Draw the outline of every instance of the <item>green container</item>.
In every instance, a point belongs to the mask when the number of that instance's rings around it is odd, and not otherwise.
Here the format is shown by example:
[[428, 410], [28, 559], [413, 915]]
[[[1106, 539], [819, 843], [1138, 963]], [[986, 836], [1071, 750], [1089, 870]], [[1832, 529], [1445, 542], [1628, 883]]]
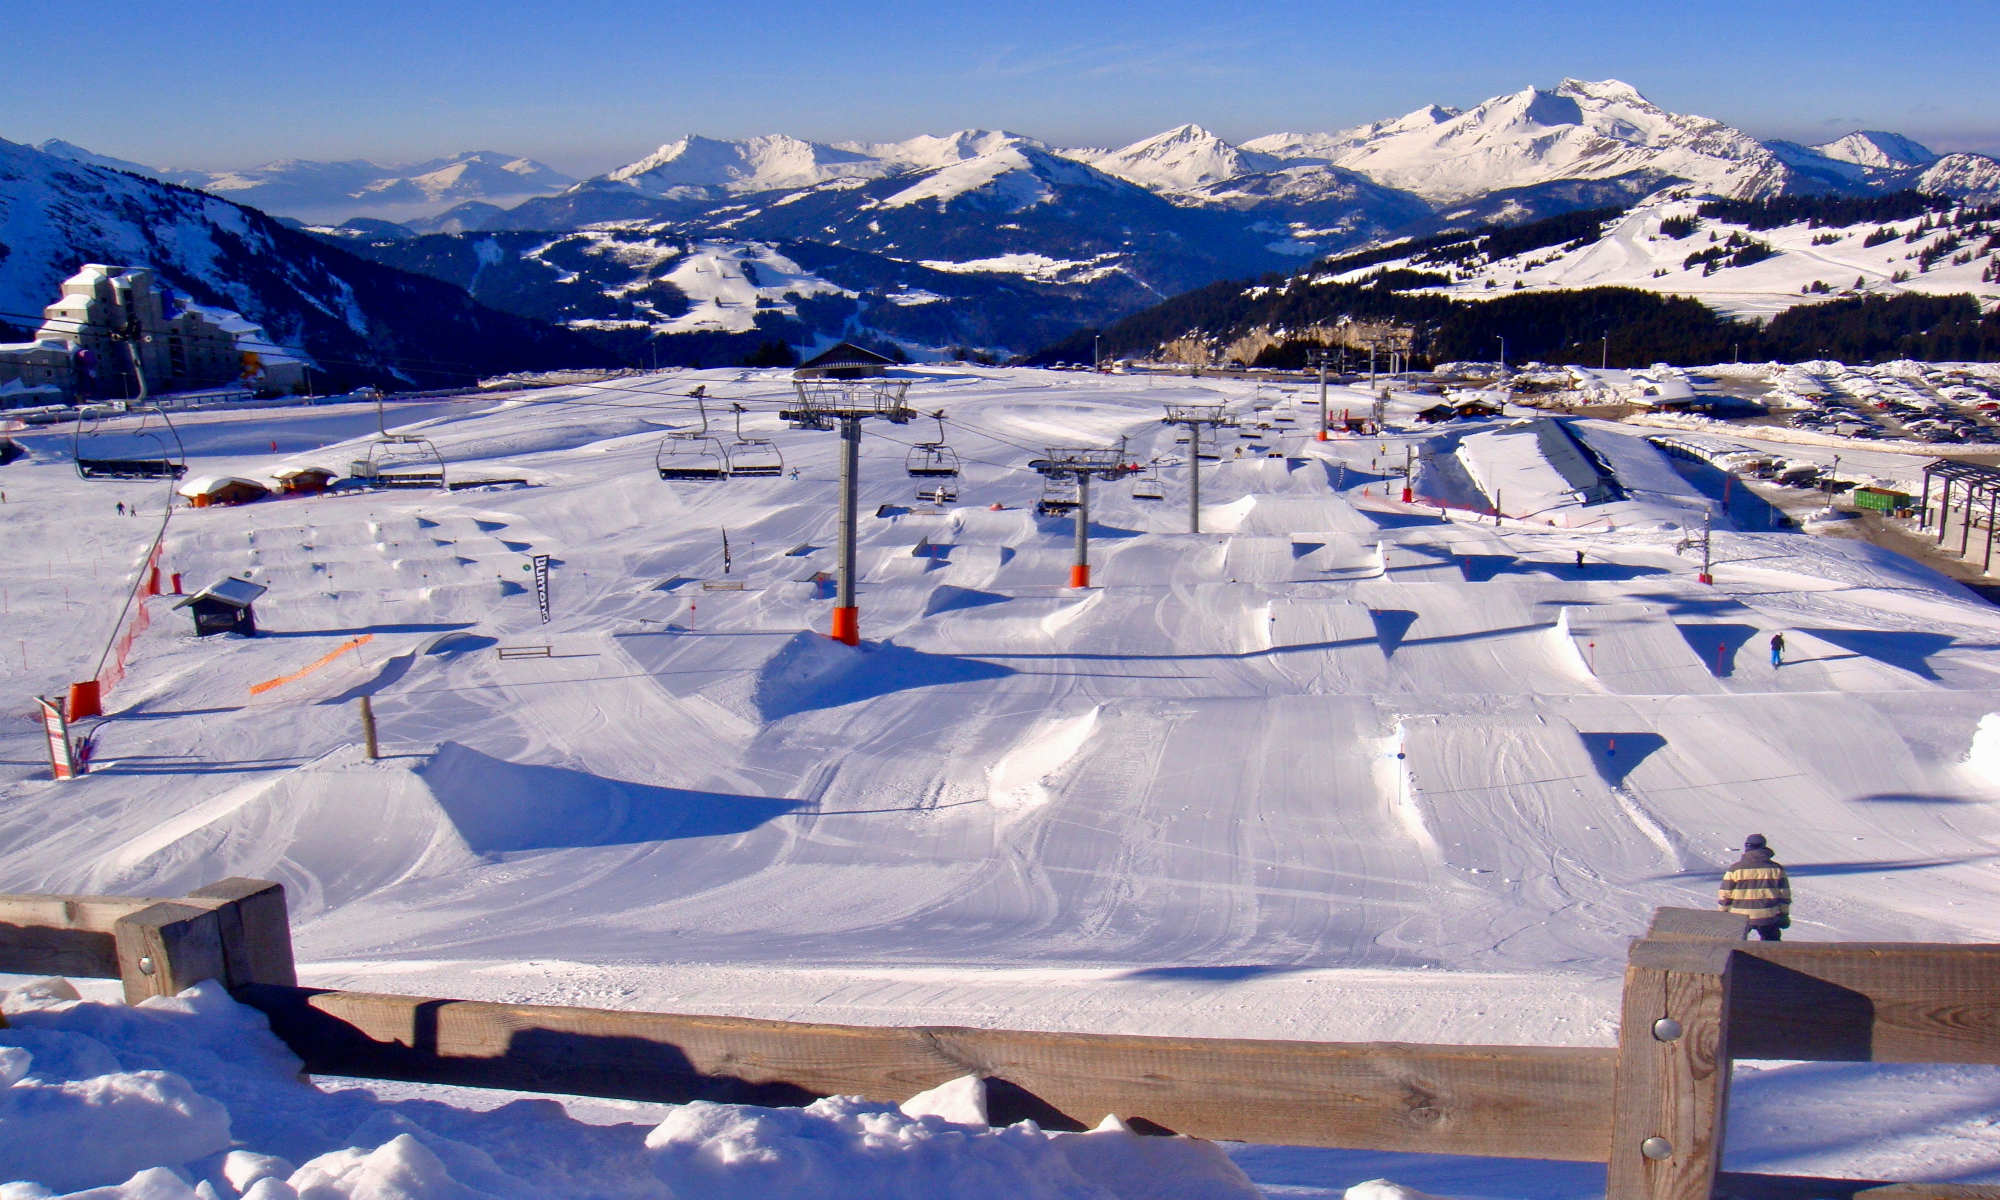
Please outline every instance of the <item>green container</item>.
[[1910, 507], [1913, 498], [1906, 493], [1874, 488], [1856, 488], [1851, 494], [1856, 508], [1887, 512]]

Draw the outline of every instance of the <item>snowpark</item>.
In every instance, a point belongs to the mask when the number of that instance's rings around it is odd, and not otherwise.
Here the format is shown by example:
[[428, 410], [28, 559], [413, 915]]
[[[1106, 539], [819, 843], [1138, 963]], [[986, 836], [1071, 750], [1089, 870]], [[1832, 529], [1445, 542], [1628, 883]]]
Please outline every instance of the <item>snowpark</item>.
[[[925, 367], [907, 374], [964, 464], [957, 505], [918, 504], [904, 464], [932, 426], [869, 423], [861, 446], [860, 647], [829, 641], [839, 437], [784, 426], [791, 382], [782, 372], [682, 372], [403, 410], [461, 480], [524, 479], [525, 485], [357, 492], [173, 512], [161, 556], [192, 590], [233, 575], [263, 585], [258, 636], [199, 639], [169, 598], [152, 598], [80, 781], [52, 783], [38, 725], [0, 727], [0, 886], [12, 891], [174, 895], [231, 874], [284, 882], [304, 983], [357, 990], [822, 1021], [1309, 1039], [1589, 1045], [1612, 1042], [1626, 947], [1658, 906], [1704, 907], [1746, 832], [1768, 833], [1800, 895], [1790, 938], [2000, 942], [1999, 613], [1937, 573], [1860, 542], [1714, 525], [1712, 586], [1683, 547], [1713, 501], [1630, 426], [1575, 423], [1623, 498], [1581, 506], [1529, 432], [1495, 421], [1424, 460], [1416, 491], [1504, 493], [1509, 520], [1402, 503], [1400, 468], [1440, 439], [1403, 429], [1422, 399], [1396, 396], [1385, 437], [1310, 441], [1315, 397], [1243, 383]], [[21, 1196], [125, 1184], [119, 1195], [522, 1195], [939, 1194], [977, 1169], [1027, 1195], [1331, 1195], [1377, 1176], [1448, 1195], [1601, 1195], [1602, 1170], [1249, 1147], [953, 1127], [967, 1104], [933, 1097], [887, 1113], [832, 1102], [797, 1111], [526, 1102], [480, 1115], [348, 1086], [307, 1100], [252, 1015], [207, 992], [148, 1011], [70, 1004], [49, 986], [10, 996], [0, 1069], [14, 1095], [0, 1160], [65, 1136], [30, 1092], [102, 1093], [106, 1146], [134, 1127], [162, 1130], [143, 1155], [65, 1156]], [[29, 457], [4, 468], [6, 548], [0, 679], [14, 696], [52, 695], [93, 672], [163, 514], [166, 483], [80, 481], [66, 432], [18, 430]], [[1751, 1065], [1740, 1070], [1731, 1169], [2000, 1182], [2000, 1071]], [[286, 465], [345, 467], [374, 440], [372, 405], [193, 414], [177, 423], [192, 474], [267, 478]], [[1118, 445], [1164, 493], [1148, 502], [1129, 481], [1092, 487], [1092, 588], [1070, 589], [1071, 522], [1034, 513], [1044, 483], [1025, 466], [1052, 446]], [[663, 483], [662, 441], [695, 425], [691, 389], [746, 407], [741, 435], [774, 442], [787, 475]], [[1163, 405], [1222, 405], [1236, 421], [1201, 472], [1201, 534], [1188, 533], [1186, 453]], [[552, 621], [540, 623], [528, 556], [550, 555]], [[354, 702], [370, 698], [385, 755], [363, 758]]]

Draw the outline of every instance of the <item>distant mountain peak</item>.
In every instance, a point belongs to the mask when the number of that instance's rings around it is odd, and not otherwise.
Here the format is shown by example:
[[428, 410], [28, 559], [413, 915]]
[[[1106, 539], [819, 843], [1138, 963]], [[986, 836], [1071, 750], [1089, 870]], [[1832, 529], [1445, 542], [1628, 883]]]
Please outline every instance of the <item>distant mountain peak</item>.
[[1852, 132], [1832, 141], [1813, 146], [1813, 150], [1826, 157], [1867, 167], [1894, 169], [1920, 168], [1937, 161], [1940, 156], [1913, 140], [1897, 134], [1882, 131], [1862, 130]]
[[1238, 147], [1198, 124], [1186, 123], [1118, 149], [1091, 157], [1088, 161], [1099, 170], [1158, 192], [1186, 192], [1238, 176], [1277, 169], [1282, 163], [1278, 157]]
[[1652, 108], [1657, 107], [1635, 87], [1621, 80], [1611, 79], [1588, 81], [1565, 77], [1555, 90], [1556, 94], [1577, 98], [1631, 104]]

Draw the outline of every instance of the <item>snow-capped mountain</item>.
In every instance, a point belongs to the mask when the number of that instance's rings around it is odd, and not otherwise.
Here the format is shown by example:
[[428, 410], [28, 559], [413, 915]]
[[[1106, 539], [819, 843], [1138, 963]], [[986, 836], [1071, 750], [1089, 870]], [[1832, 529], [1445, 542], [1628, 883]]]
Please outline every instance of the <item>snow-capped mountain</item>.
[[648, 156], [607, 173], [606, 180], [629, 185], [644, 194], [667, 199], [717, 199], [739, 193], [802, 187], [845, 176], [873, 178], [891, 172], [891, 166], [870, 155], [782, 135], [766, 135], [733, 142], [690, 134], [667, 143]]
[[940, 169], [1017, 145], [1042, 146], [1038, 141], [1003, 131], [965, 130], [942, 136], [920, 136], [903, 142], [822, 144], [779, 134], [730, 141], [689, 134], [662, 145], [653, 153], [593, 181], [627, 184], [644, 195], [672, 201], [721, 200], [731, 196], [805, 187], [840, 179], [868, 180], [915, 171]]
[[1244, 175], [1271, 171], [1283, 165], [1278, 157], [1234, 146], [1198, 124], [1186, 124], [1115, 150], [1082, 159], [1102, 171], [1159, 192], [1182, 193]]
[[1334, 133], [1275, 133], [1244, 142], [1245, 150], [1262, 153], [1286, 162], [1307, 163], [1329, 163], [1342, 154], [1375, 141], [1411, 134], [1421, 135], [1460, 115], [1459, 109], [1429, 105], [1400, 117], [1371, 123]]
[[432, 215], [467, 201], [510, 206], [536, 196], [558, 193], [576, 180], [529, 158], [482, 150], [409, 164], [380, 164], [364, 160], [326, 161], [286, 159], [243, 170], [164, 169], [99, 155], [74, 144], [53, 139], [38, 146], [43, 153], [199, 189], [274, 215], [317, 224], [330, 224], [358, 216], [400, 221]]
[[461, 202], [474, 201], [505, 205], [561, 190], [575, 180], [533, 160], [492, 151], [474, 151], [413, 164], [384, 165], [366, 161], [324, 162], [285, 160], [238, 172], [178, 172], [168, 178], [271, 213], [310, 222], [339, 220], [362, 215], [394, 220], [434, 214]]
[[1792, 171], [1757, 139], [1709, 118], [1666, 112], [1624, 82], [1565, 80], [1551, 92], [1532, 87], [1488, 100], [1462, 113], [1430, 107], [1382, 125], [1330, 136], [1322, 145], [1329, 162], [1443, 204], [1491, 192], [1569, 179], [1633, 179], [1633, 191], [1643, 193], [1668, 180], [1683, 180], [1720, 195], [1743, 198], [1784, 191]]
[[134, 162], [96, 153], [86, 148], [61, 139], [48, 139], [34, 146], [39, 152], [59, 158], [155, 178], [165, 178], [165, 174], [156, 168]]
[[209, 194], [0, 140], [0, 227], [6, 230], [6, 254], [0, 257], [0, 310], [12, 326], [29, 327], [81, 263], [92, 261], [151, 267], [165, 284], [194, 303], [233, 310], [260, 326], [280, 345], [301, 348], [316, 361], [322, 378], [366, 378], [373, 381], [465, 379], [476, 373], [600, 358], [602, 354], [567, 331], [552, 329], [476, 305], [459, 289], [366, 261], [259, 212]]
[[1952, 196], [1969, 202], [1990, 204], [2000, 202], [2000, 161], [1983, 155], [1967, 153], [1953, 153], [1939, 159], [1918, 175], [1913, 185], [1917, 190]]
[[1813, 150], [1824, 157], [1868, 167], [1891, 170], [1926, 167], [1940, 157], [1921, 144], [1897, 134], [1879, 131], [1855, 131], [1835, 140], [1813, 146]]

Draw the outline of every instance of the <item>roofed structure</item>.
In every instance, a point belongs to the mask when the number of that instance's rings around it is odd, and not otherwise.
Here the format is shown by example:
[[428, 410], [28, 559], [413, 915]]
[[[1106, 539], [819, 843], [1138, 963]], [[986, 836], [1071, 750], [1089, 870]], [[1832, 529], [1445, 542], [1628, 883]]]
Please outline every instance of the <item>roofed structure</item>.
[[795, 378], [828, 378], [843, 379], [877, 377], [883, 376], [894, 361], [886, 356], [843, 340], [798, 366], [793, 373]]

